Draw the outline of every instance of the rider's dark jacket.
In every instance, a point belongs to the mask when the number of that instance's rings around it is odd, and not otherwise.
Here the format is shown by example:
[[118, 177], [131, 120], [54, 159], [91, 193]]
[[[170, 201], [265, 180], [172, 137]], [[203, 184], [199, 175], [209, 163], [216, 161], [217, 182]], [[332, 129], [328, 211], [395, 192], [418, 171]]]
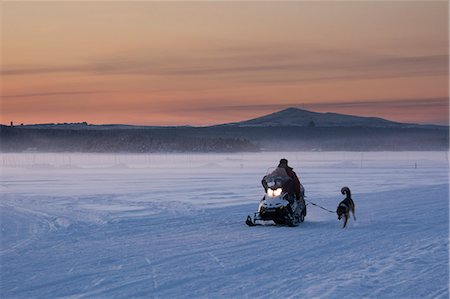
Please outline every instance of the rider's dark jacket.
[[[278, 165], [278, 168], [273, 172], [275, 172], [280, 168], [282, 168], [291, 179], [291, 180], [286, 183], [283, 188], [285, 188], [288, 190], [287, 192], [295, 194], [297, 198], [300, 198], [301, 189], [300, 186], [300, 182], [296, 174], [291, 167], [282, 165]], [[266, 175], [262, 180], [261, 182], [265, 190], [267, 191], [268, 186], [267, 185], [266, 179]]]
[[294, 190], [297, 196], [298, 195], [300, 194], [300, 182], [296, 174], [291, 167], [287, 166], [284, 167], [282, 166], [278, 166], [284, 168], [286, 171], [288, 175], [292, 180], [294, 185]]

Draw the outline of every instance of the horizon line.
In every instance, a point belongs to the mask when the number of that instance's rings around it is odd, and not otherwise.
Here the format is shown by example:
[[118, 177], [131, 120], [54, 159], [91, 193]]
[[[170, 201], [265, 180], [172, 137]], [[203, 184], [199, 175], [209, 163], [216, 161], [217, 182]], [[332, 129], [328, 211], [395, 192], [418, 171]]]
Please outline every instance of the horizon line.
[[76, 125], [97, 126], [119, 126], [142, 127], [159, 127], [163, 128], [182, 127], [187, 127], [198, 128], [218, 126], [230, 124], [235, 124], [252, 120], [288, 110], [293, 109], [305, 111], [314, 113], [323, 114], [331, 113], [335, 114], [365, 118], [376, 118], [400, 124], [409, 125], [437, 126], [450, 127], [450, 121], [445, 124], [439, 123], [420, 123], [402, 122], [388, 119], [383, 117], [375, 116], [364, 116], [353, 114], [339, 113], [330, 111], [324, 112], [320, 112], [308, 109], [296, 107], [294, 105], [286, 108], [267, 113], [253, 118], [236, 121], [229, 122], [204, 125], [191, 125], [187, 124], [167, 125], [136, 124], [126, 123], [93, 123], [85, 121], [67, 122], [63, 122], [31, 123], [26, 123], [14, 124], [14, 121], [4, 124], [0, 122], [0, 125], [7, 127], [33, 126], [46, 125]]

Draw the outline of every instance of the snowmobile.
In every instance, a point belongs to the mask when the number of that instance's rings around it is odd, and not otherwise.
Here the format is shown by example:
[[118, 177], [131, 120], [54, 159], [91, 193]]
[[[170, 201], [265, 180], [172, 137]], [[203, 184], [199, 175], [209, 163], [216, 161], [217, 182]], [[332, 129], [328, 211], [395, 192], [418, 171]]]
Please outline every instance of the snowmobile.
[[247, 217], [246, 224], [250, 226], [263, 225], [272, 220], [275, 224], [286, 225], [293, 227], [298, 225], [303, 222], [306, 215], [306, 205], [304, 199], [304, 189], [302, 185], [300, 187], [300, 198], [297, 199], [294, 194], [288, 192], [290, 183], [292, 183], [292, 179], [288, 176], [286, 172], [278, 171], [274, 171], [264, 177], [262, 182], [265, 189], [265, 195], [260, 201], [257, 212], [255, 214], [253, 219], [249, 214]]

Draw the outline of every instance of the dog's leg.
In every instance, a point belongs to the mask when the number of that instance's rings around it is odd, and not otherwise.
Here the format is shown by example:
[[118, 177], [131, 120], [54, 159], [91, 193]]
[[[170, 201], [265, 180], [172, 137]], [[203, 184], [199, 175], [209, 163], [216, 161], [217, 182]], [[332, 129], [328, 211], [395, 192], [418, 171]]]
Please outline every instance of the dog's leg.
[[356, 221], [355, 210], [355, 205], [353, 205], [352, 208], [352, 214], [355, 221]]
[[344, 214], [344, 221], [343, 228], [345, 228], [347, 224], [349, 216], [348, 214]]

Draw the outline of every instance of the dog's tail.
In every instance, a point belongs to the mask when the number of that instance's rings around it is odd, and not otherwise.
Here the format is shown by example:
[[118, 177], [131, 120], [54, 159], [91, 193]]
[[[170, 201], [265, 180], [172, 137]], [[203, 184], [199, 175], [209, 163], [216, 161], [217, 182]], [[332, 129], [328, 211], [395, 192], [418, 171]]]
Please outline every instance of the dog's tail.
[[342, 186], [341, 192], [344, 196], [345, 194], [347, 198], [351, 198], [351, 193], [350, 189], [346, 186], [344, 186], [343, 188]]

